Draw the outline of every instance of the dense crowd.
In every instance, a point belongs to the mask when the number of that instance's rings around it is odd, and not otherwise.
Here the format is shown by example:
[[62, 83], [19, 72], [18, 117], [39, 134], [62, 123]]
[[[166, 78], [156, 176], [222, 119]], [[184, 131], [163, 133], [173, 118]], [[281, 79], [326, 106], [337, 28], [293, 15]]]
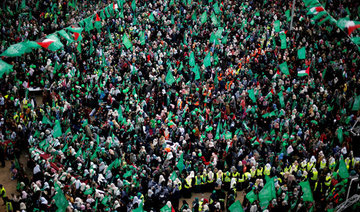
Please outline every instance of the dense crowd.
[[[297, 2], [294, 13], [293, 30], [289, 29], [292, 1], [191, 1], [181, 0], [96, 2], [98, 1], [26, 1], [27, 8], [21, 10], [30, 12], [34, 4], [37, 9], [17, 29], [14, 20], [26, 16], [13, 12], [14, 18], [6, 18], [7, 14], [1, 13], [1, 26], [2, 52], [11, 44], [27, 40], [37, 40], [54, 31], [73, 25], [80, 20], [96, 13], [93, 20], [100, 19], [102, 28], [81, 31], [81, 41], [71, 43], [61, 37], [64, 47], [56, 51], [39, 48], [20, 57], [0, 58], [13, 66], [13, 71], [0, 78], [0, 131], [2, 160], [18, 158], [22, 151], [29, 151], [29, 160], [26, 166], [33, 170], [33, 176], [27, 176], [23, 164], [14, 163], [11, 170], [13, 179], [17, 179], [19, 193], [5, 198], [16, 211], [54, 211], [58, 208], [70, 211], [158, 211], [173, 208], [177, 211], [224, 211], [236, 202], [238, 191], [244, 190], [246, 195], [241, 207], [246, 211], [332, 211], [345, 200], [350, 178], [359, 174], [359, 150], [354, 148], [356, 139], [349, 131], [359, 116], [359, 95], [360, 81], [358, 48], [343, 31], [328, 22], [319, 26], [312, 18], [303, 2]], [[360, 20], [356, 12], [360, 2], [342, 1], [345, 7], [338, 7], [335, 1], [329, 1], [323, 6], [335, 18], [344, 18], [344, 8], [350, 8], [352, 20]], [[210, 198], [179, 202], [181, 197], [188, 198], [194, 193], [211, 192]], [[98, 9], [116, 2], [114, 13], [107, 11], [106, 18]], [[268, 189], [276, 191], [271, 201], [263, 201], [262, 195]], [[306, 59], [298, 59], [298, 49], [306, 47]], [[285, 62], [288, 66], [288, 75], [278, 66]], [[281, 24], [281, 32], [273, 28], [277, 19]], [[307, 77], [297, 75], [302, 70], [309, 70]], [[305, 191], [304, 182], [309, 182], [310, 190]], [[41, 88], [42, 98], [33, 91]], [[12, 4], [7, 11], [18, 11]], [[308, 198], [309, 192], [313, 194], [313, 201]], [[281, 41], [284, 34], [286, 43]]]

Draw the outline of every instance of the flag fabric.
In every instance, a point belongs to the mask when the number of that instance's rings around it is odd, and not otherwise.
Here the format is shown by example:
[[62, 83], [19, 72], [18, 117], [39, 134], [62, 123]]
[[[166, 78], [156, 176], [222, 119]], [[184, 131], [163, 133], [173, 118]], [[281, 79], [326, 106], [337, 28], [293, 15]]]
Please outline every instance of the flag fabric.
[[84, 18], [85, 26], [85, 31], [89, 32], [90, 30], [94, 29], [93, 22], [92, 23], [93, 16], [91, 16], [89, 17], [85, 19]]
[[173, 171], [171, 176], [170, 177], [171, 180], [174, 181], [178, 178], [178, 177], [175, 171]]
[[286, 75], [290, 75], [287, 64], [286, 60], [284, 63], [283, 61], [283, 63], [279, 65], [280, 71]]
[[83, 28], [79, 27], [75, 27], [74, 26], [70, 27], [65, 28], [69, 31], [73, 32], [74, 40], [77, 41], [81, 41], [82, 39], [81, 33], [82, 33]]
[[298, 71], [298, 72], [297, 76], [301, 77], [305, 76], [309, 76], [310, 66], [305, 70], [302, 70]]
[[167, 204], [159, 210], [161, 211], [159, 212], [174, 212], [176, 211], [172, 208], [170, 208]]
[[256, 200], [258, 199], [256, 194], [255, 194], [253, 190], [251, 190], [246, 196], [246, 197], [250, 202], [251, 203], [252, 203]]
[[316, 7], [313, 7], [309, 9], [307, 15], [315, 15], [322, 11], [324, 11], [324, 8], [320, 6]]
[[360, 95], [359, 95], [357, 96], [356, 96], [353, 104], [352, 111], [358, 111], [360, 108]]
[[122, 40], [124, 45], [127, 49], [132, 48], [132, 44], [130, 40], [126, 34], [124, 34]]
[[204, 59], [204, 63], [203, 61], [205, 67], [207, 67], [211, 66], [211, 56], [210, 52], [209, 52]]
[[239, 200], [238, 200], [232, 204], [228, 209], [230, 212], [242, 212], [244, 211]]
[[44, 39], [36, 43], [39, 45], [44, 48], [48, 49], [51, 44], [55, 42], [55, 40], [49, 39]]
[[143, 30], [141, 33], [140, 31], [140, 39], [141, 45], [145, 45], [145, 34]]
[[56, 120], [55, 123], [55, 125], [53, 129], [54, 130], [53, 133], [53, 137], [56, 138], [61, 136], [62, 134], [60, 121], [58, 120]]
[[52, 125], [52, 124], [48, 118], [44, 115], [43, 114], [42, 123], [43, 124], [47, 124]]
[[96, 12], [96, 18], [94, 23], [94, 27], [97, 29], [103, 28], [102, 27], [101, 20], [98, 14]]
[[311, 20], [315, 21], [322, 18], [324, 15], [328, 15], [326, 11], [322, 11], [318, 13], [311, 19]]
[[280, 32], [280, 20], [276, 20], [274, 23], [274, 26], [275, 32]]
[[195, 66], [195, 56], [194, 52], [191, 52], [190, 54], [189, 61], [189, 65], [193, 67]]
[[20, 56], [26, 53], [28, 53], [32, 51], [32, 49], [36, 49], [41, 47], [35, 42], [33, 41], [25, 41], [15, 44], [14, 44], [7, 48], [0, 56], [13, 57]]
[[207, 20], [207, 12], [205, 11], [200, 17], [201, 24], [204, 24]]
[[339, 127], [337, 131], [337, 136], [341, 144], [343, 141], [343, 131], [342, 127]]
[[131, 6], [133, 11], [135, 12], [136, 8], [136, 2], [137, 1], [133, 0]]
[[180, 172], [180, 174], [181, 174], [184, 168], [185, 168], [183, 156], [184, 153], [182, 153], [178, 162], [177, 161], [177, 165], [176, 165]]
[[310, 186], [309, 181], [304, 181], [299, 183], [301, 187], [303, 192], [303, 197], [302, 195], [303, 201], [307, 201], [312, 202], [314, 201], [311, 187]]
[[211, 20], [213, 24], [213, 25], [218, 26], [219, 22], [215, 14], [216, 13], [212, 13], [211, 16]]
[[151, 13], [149, 16], [149, 20], [153, 22], [155, 21], [155, 18], [152, 12]]
[[248, 89], [248, 93], [250, 98], [253, 102], [254, 104], [256, 102], [256, 98], [254, 93], [254, 89], [250, 89], [249, 91]]
[[348, 178], [349, 176], [349, 172], [347, 168], [346, 164], [343, 158], [339, 161], [339, 169], [338, 173], [341, 178], [344, 179]]
[[275, 189], [274, 180], [272, 179], [267, 182], [266, 183], [262, 189], [259, 193], [259, 201], [265, 203], [263, 202], [268, 202], [275, 198], [276, 198], [276, 193]]
[[287, 35], [283, 32], [280, 33], [281, 45], [281, 49], [286, 49], [287, 47], [286, 36]]
[[304, 46], [302, 49], [301, 47], [298, 51], [298, 58], [301, 59], [305, 59], [306, 57], [306, 49]]
[[1, 60], [0, 61], [0, 79], [5, 73], [7, 74], [13, 67], [13, 65], [11, 65]]
[[74, 41], [67, 33], [66, 31], [62, 29], [63, 30], [58, 31], [57, 33], [70, 43]]
[[201, 79], [200, 78], [200, 69], [198, 65], [196, 64], [194, 68], [192, 70], [195, 74], [195, 80]]
[[57, 212], [65, 212], [67, 207], [68, 207], [69, 204], [64, 194], [61, 189], [56, 182], [55, 185], [56, 194], [53, 198], [57, 207], [58, 207]]
[[166, 83], [170, 85], [170, 86], [176, 81], [170, 69], [168, 71], [165, 79]]
[[284, 100], [283, 93], [281, 90], [278, 94], [281, 107], [284, 108], [285, 106]]

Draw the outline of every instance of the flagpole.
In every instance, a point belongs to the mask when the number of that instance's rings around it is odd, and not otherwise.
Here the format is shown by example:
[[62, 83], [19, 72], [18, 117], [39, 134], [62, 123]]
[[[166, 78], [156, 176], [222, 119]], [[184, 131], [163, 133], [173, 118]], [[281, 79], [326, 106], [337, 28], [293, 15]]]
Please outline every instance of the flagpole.
[[292, 7], [291, 21], [290, 26], [290, 31], [292, 31], [293, 25], [294, 10], [295, 6], [295, 0], [293, 0]]

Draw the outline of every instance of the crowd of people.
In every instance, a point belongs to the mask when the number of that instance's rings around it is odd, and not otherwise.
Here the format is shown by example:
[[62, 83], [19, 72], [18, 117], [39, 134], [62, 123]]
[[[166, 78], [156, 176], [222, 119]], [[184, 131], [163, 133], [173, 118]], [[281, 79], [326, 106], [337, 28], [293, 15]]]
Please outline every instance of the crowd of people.
[[[1, 57], [3, 61], [13, 65], [13, 71], [2, 76], [0, 83], [1, 152], [11, 148], [15, 159], [24, 151], [30, 155], [27, 165], [15, 162], [11, 170], [13, 179], [17, 179], [19, 193], [5, 198], [5, 202], [10, 202], [14, 211], [57, 211], [152, 211], [224, 211], [235, 204], [239, 191], [245, 191], [246, 196], [241, 204], [244, 211], [334, 211], [336, 206], [345, 201], [350, 178], [360, 173], [359, 153], [355, 141], [360, 138], [349, 132], [359, 117], [360, 60], [358, 47], [340, 28], [329, 22], [318, 25], [309, 13], [309, 3], [297, 2], [294, 12], [293, 28], [289, 29], [292, 1], [278, 0], [257, 1], [175, 0], [148, 1], [144, 0], [122, 1], [31, 1], [25, 5], [3, 5], [1, 28], [2, 51], [17, 42], [40, 39], [66, 27], [83, 28], [79, 36], [69, 31], [72, 38], [59, 37], [64, 46], [56, 51], [38, 48], [19, 57]], [[360, 20], [358, 12], [360, 1], [332, 1], [321, 2], [334, 18], [344, 18], [349, 10], [351, 20]], [[92, 15], [92, 21], [101, 22], [101, 27], [89, 27], [88, 23], [79, 24], [78, 21]], [[210, 192], [210, 197], [186, 202], [192, 194]], [[270, 201], [264, 201], [263, 194], [268, 187], [276, 191]], [[306, 48], [306, 59], [299, 59], [298, 49]], [[34, 171], [32, 176], [27, 176], [24, 165]], [[99, 11], [110, 3], [113, 11]], [[311, 190], [305, 190], [302, 182], [309, 182]], [[305, 69], [309, 73], [305, 76], [297, 74]], [[288, 74], [279, 64], [288, 65]], [[275, 22], [280, 23], [280, 31], [274, 28]], [[18, 28], [13, 22], [22, 20]], [[41, 90], [42, 98], [33, 90]], [[360, 32], [354, 31], [351, 36], [357, 36]], [[313, 199], [306, 198], [313, 193]]]

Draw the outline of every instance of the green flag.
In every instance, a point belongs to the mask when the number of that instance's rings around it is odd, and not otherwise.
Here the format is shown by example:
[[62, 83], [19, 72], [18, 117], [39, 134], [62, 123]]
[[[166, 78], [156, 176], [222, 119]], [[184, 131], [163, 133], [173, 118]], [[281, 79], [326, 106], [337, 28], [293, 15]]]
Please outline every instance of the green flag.
[[178, 162], [177, 161], [177, 165], [176, 165], [180, 172], [181, 174], [184, 168], [185, 168], [183, 156], [184, 153], [182, 153]]
[[13, 57], [20, 56], [26, 53], [29, 53], [34, 49], [40, 48], [40, 45], [33, 41], [26, 41], [15, 44], [14, 44], [7, 48], [0, 56]]
[[169, 69], [166, 76], [166, 80], [165, 78], [167, 84], [171, 85], [170, 86], [176, 81], [170, 69]]
[[12, 71], [13, 65], [11, 65], [1, 60], [0, 61], [0, 79], [3, 75], [4, 74], [6, 73], [7, 75], [11, 69]]
[[345, 162], [342, 158], [339, 162], [339, 169], [338, 173], [341, 178], [344, 179], [348, 178], [349, 177], [349, 173]]
[[355, 95], [355, 99], [353, 104], [352, 111], [358, 111], [360, 108], [360, 95], [356, 96]]
[[304, 46], [303, 48], [299, 49], [298, 52], [298, 58], [301, 59], [305, 59], [306, 57], [306, 50]]
[[337, 136], [341, 144], [343, 141], [343, 131], [342, 127], [339, 127], [337, 131]]
[[171, 180], [174, 181], [178, 178], [178, 177], [175, 171], [173, 171], [171, 176], [170, 177]]
[[[46, 38], [52, 40], [50, 41], [54, 41], [46, 48], [52, 51], [56, 51], [62, 48], [63, 48], [64, 45], [62, 44], [60, 40], [56, 34], [57, 33], [52, 33], [54, 34], [51, 34], [47, 36], [46, 37]], [[38, 44], [40, 45], [39, 42]]]
[[58, 209], [57, 208], [57, 212], [65, 212], [67, 207], [68, 207], [69, 204], [64, 194], [61, 189], [56, 182], [55, 186], [56, 194], [53, 198]]
[[81, 41], [82, 39], [82, 34], [83, 28], [81, 27], [67, 27], [66, 29], [71, 32], [73, 32], [74, 40], [77, 41]]
[[249, 92], [248, 93], [250, 98], [253, 102], [254, 104], [256, 102], [256, 98], [254, 92], [254, 91], [255, 90], [251, 89], [247, 91]]
[[88, 188], [90, 189], [85, 190], [84, 194], [87, 195], [94, 193], [93, 192], [93, 188]]
[[276, 198], [276, 193], [275, 189], [274, 180], [272, 179], [268, 181], [270, 182], [266, 182], [265, 186], [262, 189], [259, 193], [259, 198], [260, 202], [268, 202], [275, 198]]
[[66, 31], [62, 29], [63, 30], [58, 31], [57, 33], [65, 39], [70, 43], [73, 42], [73, 39], [68, 35]]
[[213, 14], [212, 12], [211, 16], [211, 20], [213, 24], [213, 25], [218, 26], [219, 23], [217, 18], [214, 12]]
[[311, 187], [310, 186], [309, 181], [304, 181], [299, 183], [302, 189], [303, 193], [303, 199], [304, 201], [308, 201], [312, 202], [314, 201]]
[[140, 39], [141, 45], [145, 45], [145, 35], [144, 31], [141, 31], [140, 34]]
[[195, 55], [193, 51], [190, 53], [189, 61], [189, 65], [193, 67], [195, 66]]
[[287, 35], [283, 32], [280, 33], [281, 45], [281, 49], [286, 49], [287, 47], [286, 36]]
[[22, 2], [19, 9], [21, 10], [26, 8], [26, 0], [22, 0]]
[[155, 18], [152, 12], [149, 17], [149, 20], [153, 22], [155, 21]]
[[246, 196], [246, 197], [250, 202], [251, 203], [252, 203], [256, 200], [258, 199], [256, 194], [255, 194], [253, 190], [251, 190]]
[[135, 12], [136, 8], [136, 2], [137, 1], [133, 0], [131, 6], [133, 11]]
[[101, 28], [102, 28], [101, 20], [98, 14], [96, 12], [96, 18], [94, 23], [94, 27], [99, 30]]
[[242, 212], [244, 211], [239, 200], [238, 200], [232, 204], [228, 209], [230, 212]]
[[93, 16], [91, 16], [89, 17], [85, 19], [84, 18], [85, 26], [85, 31], [89, 32], [90, 30], [94, 29], [93, 22], [92, 23]]
[[203, 24], [207, 21], [207, 12], [206, 11], [201, 15], [200, 19], [202, 25]]
[[54, 130], [53, 135], [54, 138], [60, 137], [62, 134], [60, 121], [58, 120], [56, 120], [55, 123], [55, 125], [53, 129]]
[[160, 212], [172, 212], [172, 209], [167, 205], [166, 205], [160, 209]]
[[52, 124], [48, 118], [44, 115], [43, 114], [42, 123], [43, 124], [47, 124], [52, 125]]
[[274, 23], [275, 32], [280, 32], [280, 20], [276, 20]]
[[204, 59], [204, 61], [203, 62], [205, 67], [207, 67], [211, 66], [211, 55], [209, 51], [208, 53]]
[[123, 40], [122, 38], [124, 46], [128, 49], [131, 48], [132, 48], [132, 44], [130, 40], [129, 39], [125, 33], [123, 36]]
[[200, 78], [200, 69], [198, 65], [196, 64], [194, 68], [192, 70], [195, 74], [195, 80], [201, 79]]
[[218, 3], [217, 1], [213, 6], [214, 7], [214, 11], [217, 15], [218, 14], [222, 11], [219, 9]]
[[280, 71], [286, 75], [290, 75], [287, 64], [286, 60], [284, 63], [283, 61], [283, 63], [279, 65]]
[[278, 94], [281, 107], [284, 108], [285, 106], [283, 94], [283, 91], [280, 91]]

